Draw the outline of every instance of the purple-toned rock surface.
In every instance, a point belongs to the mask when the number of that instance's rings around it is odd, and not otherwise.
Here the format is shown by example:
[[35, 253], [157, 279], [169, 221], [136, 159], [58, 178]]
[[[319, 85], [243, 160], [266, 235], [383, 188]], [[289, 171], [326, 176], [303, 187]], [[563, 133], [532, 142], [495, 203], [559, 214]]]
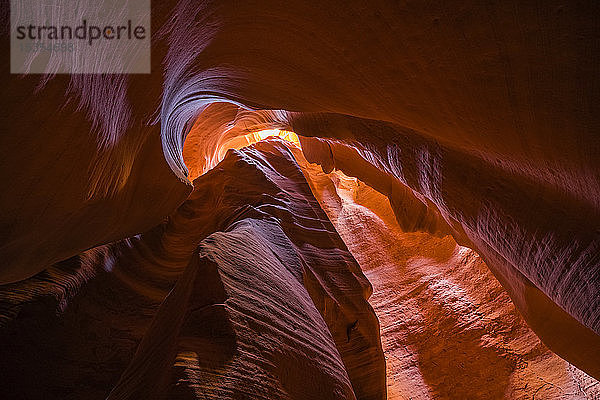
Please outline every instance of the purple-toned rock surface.
[[110, 392], [109, 399], [165, 398], [382, 399], [386, 397], [385, 368], [377, 319], [367, 300], [372, 288], [314, 197], [290, 151], [281, 141], [270, 141], [231, 153], [214, 169], [194, 182], [195, 190], [168, 221], [147, 233], [87, 252], [23, 282], [5, 286], [1, 292], [3, 345], [1, 361], [7, 398], [61, 398], [67, 389], [74, 397], [103, 398]]

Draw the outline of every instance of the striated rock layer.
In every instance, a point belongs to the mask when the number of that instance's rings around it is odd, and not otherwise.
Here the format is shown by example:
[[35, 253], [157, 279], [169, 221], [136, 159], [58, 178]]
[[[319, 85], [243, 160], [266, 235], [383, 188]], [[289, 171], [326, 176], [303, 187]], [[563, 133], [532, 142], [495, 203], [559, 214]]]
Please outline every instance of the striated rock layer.
[[[484, 2], [456, 0], [440, 2], [341, 1], [315, 2], [297, 1], [169, 0], [152, 2], [152, 73], [148, 75], [10, 75], [8, 61], [0, 65], [3, 82], [1, 122], [6, 134], [0, 136], [0, 172], [7, 189], [0, 192], [1, 285], [21, 281], [87, 249], [147, 231], [176, 209], [192, 190], [183, 157], [184, 141], [195, 123], [224, 133], [237, 108], [256, 111], [251, 120], [262, 127], [290, 129], [305, 137], [327, 138], [309, 159], [358, 177], [389, 197], [401, 227], [441, 236], [450, 231], [457, 242], [476, 251], [502, 284], [531, 327], [553, 351], [593, 375], [600, 378], [600, 146], [599, 3], [550, 0], [541, 4], [513, 0]], [[9, 54], [9, 1], [1, 2], [0, 46], [3, 54]], [[213, 163], [216, 154], [201, 148], [209, 162], [194, 164], [194, 175]], [[198, 120], [205, 110], [210, 121]], [[359, 171], [351, 172], [352, 164], [361, 166]], [[235, 105], [221, 108], [215, 102]]]
[[387, 366], [388, 399], [463, 399], [467, 398], [490, 399], [502, 398], [519, 399], [596, 399], [600, 394], [600, 383], [558, 357], [544, 346], [522, 319], [508, 296], [477, 254], [455, 243], [450, 236], [439, 238], [423, 232], [406, 233], [400, 228], [389, 202], [385, 197], [362, 182], [336, 171], [325, 175], [318, 166], [302, 161], [302, 155], [296, 152], [299, 162], [315, 195], [374, 287], [374, 295], [370, 298], [381, 323], [381, 334]]
[[[575, 205], [564, 200], [559, 202], [551, 190], [528, 194], [528, 183], [517, 183], [512, 175], [496, 170], [486, 172], [484, 164], [453, 151], [441, 149], [436, 143], [416, 138], [410, 132], [396, 138], [403, 141], [401, 146], [390, 146], [376, 136], [395, 129], [385, 124], [347, 118], [336, 121], [356, 135], [362, 135], [364, 127], [370, 127], [369, 147], [355, 142], [355, 147], [326, 140], [300, 137], [307, 158], [322, 164], [327, 171], [337, 168], [352, 176], [356, 176], [389, 197], [399, 225], [406, 231], [424, 231], [437, 235], [450, 231], [458, 243], [468, 246], [477, 251], [506, 290], [530, 326], [552, 350], [595, 377], [600, 376], [600, 337], [593, 328], [597, 317], [600, 290], [596, 286], [597, 265], [600, 255], [596, 248], [600, 243], [600, 237], [595, 229], [596, 219], [575, 213]], [[560, 226], [543, 216], [550, 210], [558, 216], [570, 208], [575, 216], [561, 220]], [[489, 181], [482, 185], [476, 174], [483, 174]], [[581, 278], [587, 274], [591, 280]]]
[[372, 288], [316, 200], [287, 147], [281, 141], [272, 141], [229, 153], [217, 167], [195, 181], [195, 192], [166, 222], [148, 233], [89, 251], [25, 281], [2, 287], [0, 308], [2, 317], [0, 366], [6, 398], [100, 398], [121, 399], [156, 398], [375, 399], [386, 398], [385, 369], [377, 319], [367, 300]]

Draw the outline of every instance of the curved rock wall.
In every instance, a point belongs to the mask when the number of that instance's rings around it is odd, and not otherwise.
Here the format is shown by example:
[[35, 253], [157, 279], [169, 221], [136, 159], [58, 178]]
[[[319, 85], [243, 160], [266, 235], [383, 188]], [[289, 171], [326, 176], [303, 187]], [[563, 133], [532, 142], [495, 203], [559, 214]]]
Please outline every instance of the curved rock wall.
[[[329, 143], [301, 138], [303, 149], [309, 160], [323, 162], [327, 170], [338, 168], [377, 188], [377, 183], [398, 179], [414, 191], [394, 191], [392, 184], [379, 190], [388, 196], [402, 227], [408, 224], [401, 218], [408, 213], [421, 226], [420, 230], [431, 231], [431, 220], [445, 220], [457, 241], [476, 250], [506, 289], [528, 322], [545, 343], [556, 352], [581, 368], [596, 376], [600, 373], [597, 360], [600, 355], [600, 338], [594, 330], [597, 317], [600, 288], [596, 280], [600, 240], [594, 228], [595, 219], [576, 214], [575, 204], [571, 210], [577, 216], [565, 221], [560, 227], [545, 218], [565, 210], [569, 205], [567, 201], [558, 202], [552, 192], [531, 193], [531, 187], [500, 171], [486, 172], [482, 163], [442, 149], [435, 144], [417, 143], [408, 136], [401, 145], [380, 145], [379, 149], [372, 141], [370, 146], [348, 149], [345, 145], [333, 142]], [[347, 126], [353, 126], [358, 136], [365, 124], [370, 127], [369, 134], [376, 138], [373, 122], [353, 121]], [[427, 200], [436, 204], [424, 213], [418, 211], [427, 205]], [[482, 186], [477, 174], [487, 177], [486, 184]], [[424, 193], [425, 203], [414, 196]], [[585, 285], [581, 285], [583, 275], [588, 277]], [[438, 217], [425, 218], [431, 214]], [[415, 202], [419, 207], [415, 212]]]
[[374, 293], [370, 300], [381, 323], [381, 335], [387, 366], [388, 399], [452, 399], [456, 398], [565, 399], [596, 398], [600, 393], [598, 382], [554, 354], [544, 346], [520, 316], [509, 297], [481, 259], [474, 251], [456, 244], [449, 235], [440, 239], [424, 232], [408, 233], [401, 229], [386, 197], [355, 178], [348, 177], [339, 171], [325, 175], [317, 164], [308, 164], [296, 153], [300, 165], [315, 195], [374, 287]]
[[0, 364], [5, 398], [63, 398], [66, 394], [80, 398], [136, 399], [144, 398], [385, 399], [385, 368], [377, 318], [367, 300], [372, 288], [312, 193], [293, 157], [283, 142], [272, 140], [237, 152], [231, 151], [216, 168], [194, 181], [195, 191], [165, 223], [144, 234], [89, 251], [22, 282], [3, 286], [0, 292], [0, 341]]
[[[516, 1], [488, 2], [449, 1], [440, 3], [371, 1], [342, 2], [208, 1], [153, 1], [152, 75], [146, 76], [10, 76], [7, 63], [3, 63], [2, 123], [8, 133], [0, 138], [0, 171], [8, 189], [1, 191], [0, 256], [5, 262], [0, 271], [0, 284], [20, 281], [88, 248], [146, 231], [172, 212], [191, 191], [182, 154], [184, 139], [199, 115], [216, 102], [227, 102], [246, 109], [278, 110], [261, 113], [260, 124], [293, 129], [303, 136], [326, 137], [351, 148], [387, 177], [397, 216], [411, 230], [422, 228], [440, 235], [450, 229], [459, 243], [473, 247], [485, 260], [530, 324], [552, 349], [593, 375], [599, 377], [600, 289], [599, 263], [600, 189], [599, 93], [598, 4], [549, 1], [541, 5]], [[8, 31], [2, 28], [2, 51], [8, 55]], [[2, 2], [2, 21], [8, 25], [8, 2]], [[401, 215], [403, 200], [410, 212]], [[324, 165], [332, 155], [321, 154]], [[411, 221], [413, 209], [419, 217]]]

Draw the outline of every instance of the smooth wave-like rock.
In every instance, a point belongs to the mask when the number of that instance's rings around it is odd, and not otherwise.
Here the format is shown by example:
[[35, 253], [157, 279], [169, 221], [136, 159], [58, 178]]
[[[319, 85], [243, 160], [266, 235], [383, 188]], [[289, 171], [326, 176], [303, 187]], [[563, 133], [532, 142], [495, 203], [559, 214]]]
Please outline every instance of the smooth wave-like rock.
[[388, 400], [403, 399], [494, 398], [527, 399], [531, 398], [564, 399], [595, 398], [600, 392], [598, 382], [551, 352], [525, 323], [507, 294], [482, 260], [474, 251], [456, 244], [450, 236], [439, 238], [423, 232], [406, 233], [398, 223], [390, 203], [386, 197], [361, 181], [347, 176], [339, 171], [324, 175], [319, 165], [307, 163], [297, 151], [296, 156], [315, 195], [374, 287], [374, 293], [369, 300], [380, 319], [382, 342], [387, 365]]
[[[499, 170], [485, 172], [484, 164], [475, 159], [465, 159], [464, 155], [441, 149], [436, 143], [430, 144], [405, 136], [401, 145], [375, 145], [373, 140], [366, 148], [358, 144], [352, 150], [341, 144], [323, 142], [319, 139], [305, 139], [300, 136], [304, 151], [311, 161], [324, 162], [329, 170], [336, 167], [352, 176], [356, 176], [377, 189], [375, 182], [398, 179], [414, 191], [393, 191], [393, 186], [380, 191], [389, 197], [397, 219], [404, 228], [402, 215], [408, 214], [419, 221], [421, 231], [432, 232], [421, 212], [414, 212], [414, 202], [435, 216], [429, 220], [444, 221], [458, 242], [474, 249], [483, 257], [487, 265], [503, 285], [531, 327], [551, 349], [594, 376], [599, 376], [600, 339], [595, 326], [599, 314], [600, 288], [596, 276], [600, 253], [595, 250], [600, 243], [593, 218], [577, 214], [578, 205], [556, 200], [558, 194], [548, 191], [541, 195], [530, 195], [531, 183], [514, 181], [512, 187], [507, 184], [516, 178]], [[549, 214], [569, 211], [576, 215], [558, 227], [544, 216]], [[362, 133], [365, 124], [371, 127], [370, 134], [377, 130], [371, 122], [353, 120], [348, 123]], [[415, 195], [423, 192], [435, 206], [428, 208]], [[480, 179], [465, 179], [484, 174], [489, 181], [482, 187]], [[583, 276], [589, 276], [586, 285], [579, 285]], [[518, 205], [522, 199], [528, 199], [524, 204]], [[383, 131], [392, 128], [384, 125]], [[472, 205], [468, 210], [464, 204]]]
[[[408, 230], [424, 230], [439, 236], [450, 230], [457, 242], [475, 249], [509, 293], [526, 320], [551, 349], [594, 376], [600, 378], [600, 169], [599, 51], [600, 11], [596, 2], [570, 3], [554, 0], [539, 4], [511, 1], [489, 3], [452, 1], [438, 3], [371, 1], [341, 2], [215, 1], [153, 1], [152, 6], [152, 73], [148, 75], [10, 75], [8, 62], [3, 62], [2, 123], [5, 134], [0, 137], [0, 169], [6, 188], [0, 192], [1, 284], [18, 282], [93, 247], [147, 231], [177, 209], [192, 189], [183, 156], [185, 139], [195, 123], [221, 131], [237, 106], [253, 114], [248, 118], [262, 127], [290, 128], [302, 136], [321, 138], [349, 153], [332, 163], [332, 153], [316, 152], [325, 169], [360, 161], [371, 185], [390, 195], [398, 222]], [[221, 138], [212, 138], [216, 152], [200, 149], [209, 159], [193, 165], [195, 175], [219, 159]], [[9, 2], [1, 3], [3, 54], [9, 54]], [[212, 112], [223, 102], [233, 105], [228, 111]]]
[[367, 300], [372, 288], [312, 193], [291, 153], [282, 141], [272, 140], [238, 151], [231, 151], [217, 167], [194, 181], [195, 191], [165, 223], [144, 234], [92, 250], [25, 281], [4, 286], [0, 293], [2, 350], [0, 356], [6, 398], [63, 398], [66, 389], [74, 397], [121, 399], [156, 398], [385, 399], [385, 368], [377, 318]]

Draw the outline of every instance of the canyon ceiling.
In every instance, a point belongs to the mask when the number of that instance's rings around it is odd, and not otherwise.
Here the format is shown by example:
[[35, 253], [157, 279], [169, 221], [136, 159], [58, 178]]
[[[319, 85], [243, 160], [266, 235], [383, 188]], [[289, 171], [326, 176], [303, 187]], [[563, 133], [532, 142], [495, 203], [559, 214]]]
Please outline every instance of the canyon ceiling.
[[[7, 398], [253, 398], [276, 399], [490, 398], [600, 398], [600, 354], [600, 2], [447, 1], [166, 1], [152, 1], [152, 73], [135, 75], [77, 74], [11, 75], [7, 56], [2, 63], [0, 170], [5, 186], [0, 193], [0, 389]], [[9, 55], [9, 3], [2, 1], [2, 52]]]

